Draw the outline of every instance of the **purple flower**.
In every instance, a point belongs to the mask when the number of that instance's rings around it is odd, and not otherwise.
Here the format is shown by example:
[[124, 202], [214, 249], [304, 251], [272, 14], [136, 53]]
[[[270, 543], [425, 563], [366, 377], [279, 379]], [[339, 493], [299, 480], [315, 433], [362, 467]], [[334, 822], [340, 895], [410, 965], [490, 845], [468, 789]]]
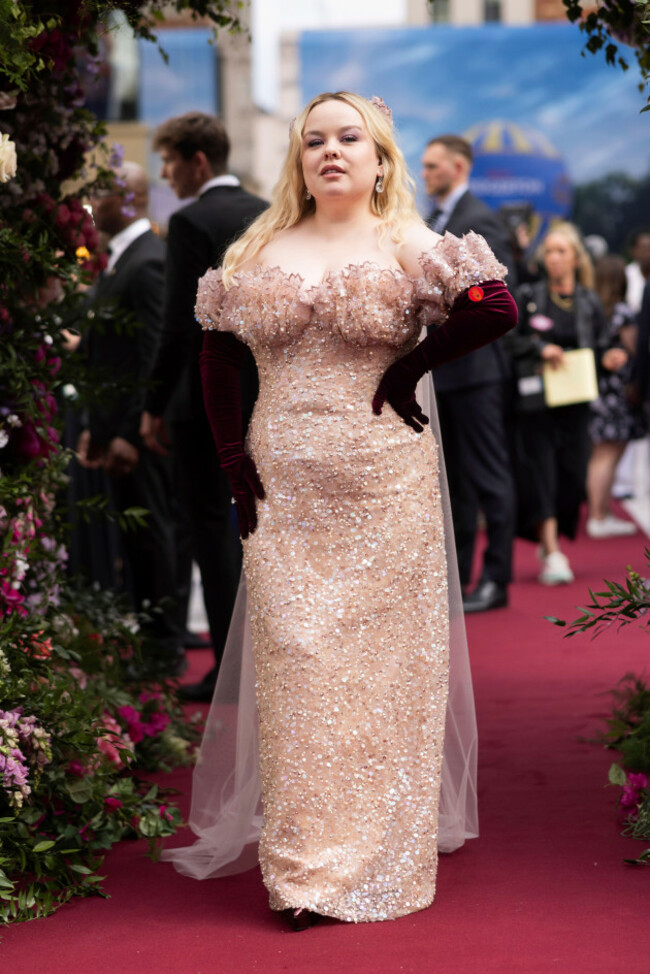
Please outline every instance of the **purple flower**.
[[135, 198], [135, 193], [131, 191], [124, 195], [124, 201], [121, 210], [122, 214], [127, 218], [135, 217], [137, 214], [135, 207], [132, 205]]
[[122, 165], [125, 149], [123, 145], [119, 143], [113, 143], [112, 152], [109, 159], [109, 164], [110, 168], [117, 169]]

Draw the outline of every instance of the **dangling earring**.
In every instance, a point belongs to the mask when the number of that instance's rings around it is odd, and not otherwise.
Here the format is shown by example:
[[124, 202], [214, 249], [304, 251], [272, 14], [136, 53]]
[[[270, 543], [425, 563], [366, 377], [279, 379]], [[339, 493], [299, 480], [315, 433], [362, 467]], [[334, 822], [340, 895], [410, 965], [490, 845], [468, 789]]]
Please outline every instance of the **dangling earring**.
[[375, 190], [378, 194], [384, 191], [384, 175], [378, 175], [376, 183]]
[[307, 189], [306, 188], [305, 198], [307, 201], [311, 200], [312, 196], [311, 192]]

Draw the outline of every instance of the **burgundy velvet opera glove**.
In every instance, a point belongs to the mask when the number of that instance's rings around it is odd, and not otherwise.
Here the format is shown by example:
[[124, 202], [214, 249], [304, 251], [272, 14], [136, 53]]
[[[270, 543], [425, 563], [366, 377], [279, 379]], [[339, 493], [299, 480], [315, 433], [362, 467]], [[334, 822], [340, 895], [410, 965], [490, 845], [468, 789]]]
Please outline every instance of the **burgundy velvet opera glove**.
[[380, 416], [384, 403], [388, 402], [405, 423], [419, 433], [428, 422], [415, 397], [417, 382], [426, 372], [483, 346], [501, 336], [517, 324], [517, 305], [502, 281], [488, 281], [465, 290], [457, 298], [447, 319], [441, 326], [431, 329], [427, 337], [409, 353], [389, 366], [381, 380], [372, 401], [372, 412]]
[[200, 360], [200, 365], [205, 406], [215, 442], [221, 466], [228, 478], [236, 508], [241, 537], [245, 538], [254, 531], [257, 525], [256, 498], [264, 499], [265, 493], [254, 462], [244, 451], [241, 409], [241, 372], [245, 346], [231, 333], [207, 330], [205, 334]]

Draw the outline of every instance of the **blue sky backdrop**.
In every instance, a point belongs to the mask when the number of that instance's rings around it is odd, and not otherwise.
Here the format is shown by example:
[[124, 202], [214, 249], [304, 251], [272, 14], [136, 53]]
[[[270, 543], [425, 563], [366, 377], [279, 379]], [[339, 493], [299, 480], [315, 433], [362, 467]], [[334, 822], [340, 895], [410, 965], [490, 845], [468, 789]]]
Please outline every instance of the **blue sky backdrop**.
[[515, 27], [494, 24], [477, 27], [436, 26], [419, 28], [315, 31], [303, 33], [300, 40], [302, 97], [304, 101], [324, 90], [350, 89], [367, 96], [380, 94], [392, 109], [409, 167], [419, 183], [420, 155], [429, 137], [446, 132], [463, 133], [475, 126], [496, 121], [505, 131], [514, 124], [537, 133], [557, 150], [568, 171], [569, 182], [579, 184], [618, 170], [638, 178], [650, 170], [650, 115], [640, 113], [646, 97], [638, 91], [639, 74], [631, 50], [621, 47], [631, 66], [628, 72], [607, 65], [603, 55], [581, 55], [585, 37], [575, 25], [550, 24]]

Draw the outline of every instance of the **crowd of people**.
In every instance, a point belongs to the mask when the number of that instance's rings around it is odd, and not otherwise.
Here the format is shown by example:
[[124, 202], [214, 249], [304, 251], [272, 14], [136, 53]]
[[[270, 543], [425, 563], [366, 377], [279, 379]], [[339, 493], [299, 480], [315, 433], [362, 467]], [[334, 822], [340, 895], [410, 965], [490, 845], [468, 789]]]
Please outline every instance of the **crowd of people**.
[[[107, 242], [108, 265], [86, 298], [80, 350], [101, 382], [111, 372], [131, 384], [119, 397], [102, 396], [72, 428], [78, 441], [78, 465], [72, 480], [88, 495], [104, 491], [118, 510], [133, 508], [148, 510], [146, 529], [77, 531], [71, 563], [105, 585], [122, 584], [136, 607], [159, 606], [150, 625], [153, 651], [166, 660], [171, 673], [179, 674], [185, 666], [184, 648], [202, 643], [186, 626], [193, 560], [199, 566], [215, 663], [200, 683], [183, 689], [187, 699], [210, 700], [226, 638], [241, 568], [241, 550], [232, 505], [227, 462], [217, 457], [204, 405], [199, 366], [201, 339], [194, 308], [199, 279], [209, 268], [219, 265], [227, 248], [266, 207], [266, 202], [246, 191], [228, 170], [229, 138], [219, 118], [191, 112], [160, 125], [153, 142], [163, 161], [161, 174], [179, 199], [190, 201], [171, 216], [165, 242], [153, 231], [147, 216], [148, 177], [139, 166], [126, 162], [116, 173], [116, 186], [90, 199], [95, 223]], [[519, 308], [519, 324], [511, 335], [434, 368], [433, 375], [446, 464], [464, 611], [469, 613], [507, 606], [515, 535], [538, 543], [541, 584], [561, 584], [574, 578], [567, 555], [559, 549], [560, 536], [575, 537], [581, 503], [588, 500], [587, 534], [596, 539], [635, 532], [635, 523], [612, 514], [611, 497], [617, 466], [629, 442], [646, 436], [644, 361], [636, 356], [637, 320], [650, 271], [650, 229], [638, 230], [630, 241], [631, 262], [609, 253], [593, 261], [577, 228], [556, 222], [523, 260], [510, 227], [468, 188], [473, 160], [470, 143], [455, 134], [433, 137], [422, 154], [422, 180], [435, 205], [425, 223], [437, 234], [479, 232], [508, 272], [507, 282]], [[545, 374], [565, 369], [574, 349], [592, 349], [599, 396], [549, 408], [545, 396]], [[253, 355], [245, 350], [242, 420], [245, 431], [257, 396], [258, 382]], [[487, 538], [477, 582], [470, 590], [477, 529], [483, 523]], [[135, 327], [123, 327], [124, 314]]]
[[[636, 313], [640, 312], [643, 289], [650, 278], [650, 228], [637, 230], [630, 239], [631, 262], [627, 265], [619, 255], [604, 255], [594, 262], [577, 228], [566, 222], [556, 222], [544, 233], [534, 252], [522, 258], [520, 241], [492, 211], [468, 190], [473, 150], [465, 140], [456, 136], [435, 137], [422, 155], [422, 175], [427, 191], [437, 201], [428, 221], [434, 230], [461, 234], [475, 228], [509, 269], [507, 281], [519, 307], [519, 322], [512, 335], [434, 372], [449, 480], [460, 575], [465, 590], [471, 578], [478, 509], [482, 512], [488, 538], [477, 586], [463, 598], [466, 613], [506, 606], [511, 572], [513, 538], [519, 536], [537, 542], [540, 561], [539, 581], [548, 586], [572, 581], [573, 575], [567, 555], [559, 549], [559, 536], [576, 537], [580, 504], [588, 498], [587, 535], [596, 539], [635, 533], [634, 523], [611, 513], [612, 488], [618, 463], [629, 443], [646, 435], [644, 379], [636, 355]], [[571, 361], [564, 352], [590, 348], [599, 395], [587, 389], [580, 393], [572, 372], [574, 401], [549, 407], [545, 393], [545, 374], [564, 371]]]
[[[422, 179], [435, 205], [425, 222], [416, 213], [411, 182], [384, 102], [342, 92], [313, 98], [292, 125], [287, 156], [271, 206], [244, 189], [228, 169], [229, 139], [219, 118], [195, 112], [166, 121], [153, 135], [165, 178], [183, 206], [172, 215], [164, 243], [147, 219], [148, 179], [141, 167], [126, 162], [116, 172], [115, 185], [90, 199], [95, 223], [107, 240], [107, 266], [84, 299], [82, 337], [73, 354], [84, 355], [96, 379], [96, 394], [82, 414], [68, 418], [78, 453], [70, 481], [77, 496], [104, 490], [117, 509], [145, 509], [147, 521], [112, 538], [77, 527], [73, 565], [110, 586], [116, 564], [136, 610], [146, 609], [150, 651], [172, 676], [185, 670], [187, 604], [193, 560], [199, 565], [215, 663], [199, 683], [180, 688], [186, 700], [218, 699], [224, 669], [237, 673], [239, 702], [255, 699], [244, 665], [220, 662], [236, 641], [230, 626], [243, 561], [250, 632], [242, 625], [240, 644], [250, 640], [256, 670], [260, 774], [250, 720], [238, 720], [237, 768], [216, 775], [212, 731], [206, 733], [195, 784], [196, 846], [169, 855], [182, 872], [201, 878], [231, 870], [246, 844], [256, 838], [272, 905], [301, 930], [323, 914], [353, 921], [392, 918], [428, 906], [434, 895], [438, 848], [451, 850], [476, 833], [475, 722], [461, 613], [507, 607], [515, 536], [538, 544], [541, 584], [556, 585], [574, 578], [559, 537], [575, 537], [582, 500], [588, 498], [587, 532], [594, 540], [636, 530], [609, 509], [614, 472], [627, 443], [644, 435], [650, 361], [650, 230], [634, 236], [631, 265], [610, 254], [593, 263], [577, 229], [564, 221], [547, 229], [534, 254], [516, 258], [507, 224], [469, 190], [473, 149], [459, 135], [436, 135], [423, 150]], [[481, 518], [488, 537], [476, 585], [471, 587], [475, 544]]]

